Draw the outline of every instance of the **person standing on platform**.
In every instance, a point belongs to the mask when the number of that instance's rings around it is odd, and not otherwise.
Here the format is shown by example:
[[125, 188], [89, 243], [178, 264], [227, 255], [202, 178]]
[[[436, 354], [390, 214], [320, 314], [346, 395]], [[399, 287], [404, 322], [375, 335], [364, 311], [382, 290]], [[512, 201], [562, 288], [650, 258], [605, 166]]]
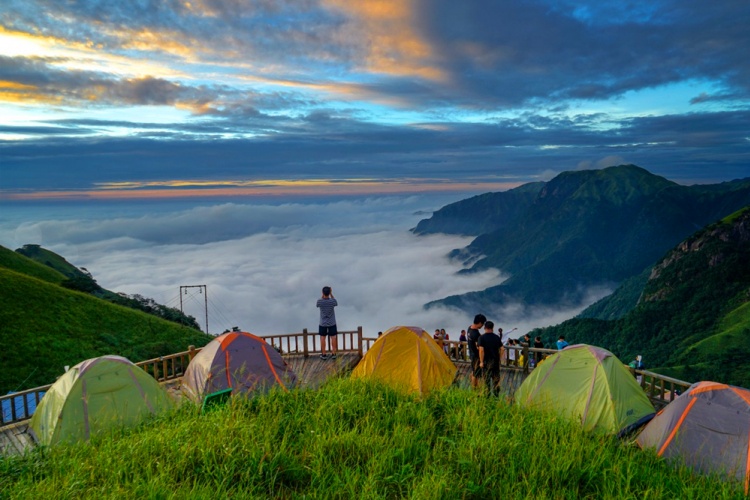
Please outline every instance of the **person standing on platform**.
[[479, 329], [483, 327], [486, 321], [486, 317], [482, 314], [476, 314], [473, 323], [467, 330], [467, 341], [471, 365], [471, 386], [474, 388], [478, 387], [479, 380], [482, 374], [480, 366], [479, 353], [477, 343], [481, 335]]
[[498, 335], [494, 333], [494, 323], [491, 321], [486, 321], [484, 325], [484, 334], [479, 338], [478, 343], [480, 366], [487, 387], [488, 395], [492, 396], [498, 393], [500, 377], [500, 361], [502, 358], [503, 345], [502, 340]]
[[322, 298], [317, 300], [317, 306], [320, 310], [319, 333], [321, 340], [322, 348], [321, 359], [328, 359], [327, 351], [327, 339], [330, 339], [331, 347], [331, 353], [330, 357], [334, 360], [337, 356], [337, 328], [334, 308], [337, 306], [337, 300], [333, 297], [331, 286], [324, 286], [322, 290]]
[[466, 330], [461, 330], [461, 332], [459, 338], [459, 342], [460, 342], [458, 350], [458, 359], [464, 360], [464, 345], [463, 343], [467, 342]]
[[[542, 340], [540, 336], [536, 336], [538, 337], [535, 337], [533, 347], [537, 349], [543, 349], [544, 345]], [[540, 352], [535, 352], [535, 366], [539, 364], [544, 358], [544, 354]]]

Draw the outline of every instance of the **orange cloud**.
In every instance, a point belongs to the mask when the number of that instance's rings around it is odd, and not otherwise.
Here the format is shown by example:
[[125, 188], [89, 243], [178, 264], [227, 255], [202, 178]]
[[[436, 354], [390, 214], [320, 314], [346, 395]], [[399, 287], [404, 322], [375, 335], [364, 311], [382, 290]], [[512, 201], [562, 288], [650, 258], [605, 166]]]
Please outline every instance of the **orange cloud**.
[[399, 179], [385, 180], [363, 179], [309, 179], [305, 180], [217, 181], [180, 181], [107, 183], [93, 189], [23, 192], [0, 192], [0, 199], [9, 200], [68, 200], [72, 201], [89, 200], [162, 199], [275, 196], [340, 195], [376, 195], [445, 192], [497, 191], [510, 189], [519, 186], [519, 182], [502, 182], [468, 181], [454, 182], [448, 179]]
[[359, 39], [364, 38], [367, 49], [365, 64], [369, 71], [399, 76], [415, 76], [430, 80], [443, 81], [447, 78], [447, 74], [435, 65], [437, 58], [434, 49], [416, 30], [417, 13], [414, 4], [414, 0], [359, 0], [353, 2], [349, 0], [326, 0], [329, 6], [345, 13], [355, 21], [356, 27], [347, 35]]
[[198, 59], [196, 51], [193, 47], [200, 46], [195, 39], [188, 39], [184, 43], [178, 40], [184, 36], [180, 33], [172, 31], [153, 31], [145, 28], [137, 30], [123, 30], [113, 33], [121, 39], [123, 48], [147, 52], [158, 51], [178, 56], [186, 60], [196, 61]]
[[11, 81], [4, 80], [0, 80], [0, 89], [17, 90], [34, 90], [38, 88], [33, 85], [29, 85]]

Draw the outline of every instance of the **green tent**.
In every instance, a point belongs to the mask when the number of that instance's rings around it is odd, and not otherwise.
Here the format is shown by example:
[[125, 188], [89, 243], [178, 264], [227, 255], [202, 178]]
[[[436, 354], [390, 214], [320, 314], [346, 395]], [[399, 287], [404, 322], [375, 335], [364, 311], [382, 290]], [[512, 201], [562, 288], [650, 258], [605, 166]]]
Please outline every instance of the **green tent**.
[[174, 402], [165, 390], [146, 372], [125, 358], [111, 355], [91, 359], [81, 362], [62, 375], [44, 395], [31, 420], [29, 427], [37, 442], [46, 445], [87, 440], [92, 436], [114, 427], [136, 425], [151, 415], [160, 413], [172, 407]]
[[563, 415], [580, 420], [584, 430], [608, 434], [625, 435], [649, 421], [655, 414], [654, 407], [627, 367], [610, 352], [598, 347], [581, 344], [567, 347], [544, 360], [526, 379], [515, 393], [515, 403], [524, 406], [551, 410]]

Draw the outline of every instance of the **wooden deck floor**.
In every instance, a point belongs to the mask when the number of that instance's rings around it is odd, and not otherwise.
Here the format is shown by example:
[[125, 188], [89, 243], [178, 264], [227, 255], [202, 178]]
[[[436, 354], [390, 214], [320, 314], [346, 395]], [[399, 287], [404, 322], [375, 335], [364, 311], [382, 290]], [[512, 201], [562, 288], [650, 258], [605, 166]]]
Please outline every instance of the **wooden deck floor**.
[[[502, 369], [500, 373], [500, 391], [510, 396], [514, 395], [516, 390], [521, 384], [526, 376], [521, 369]], [[460, 387], [465, 388], [470, 387], [470, 375], [471, 371], [470, 364], [466, 362], [455, 362], [458, 369], [455, 384]]]
[[27, 433], [28, 421], [13, 424], [0, 428], [0, 456], [15, 455], [21, 454], [26, 450], [34, 446], [31, 436]]

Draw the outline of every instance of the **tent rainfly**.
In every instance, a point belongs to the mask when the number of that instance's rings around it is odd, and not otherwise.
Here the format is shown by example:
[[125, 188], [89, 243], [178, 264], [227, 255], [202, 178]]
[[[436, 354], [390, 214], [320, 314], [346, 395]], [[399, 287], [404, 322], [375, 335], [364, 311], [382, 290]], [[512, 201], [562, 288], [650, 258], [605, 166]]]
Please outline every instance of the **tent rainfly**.
[[659, 456], [685, 464], [697, 472], [725, 474], [743, 481], [746, 494], [750, 485], [750, 390], [709, 381], [703, 381], [694, 384], [684, 393], [668, 404], [643, 430], [637, 438], [638, 446], [655, 449]]
[[229, 332], [217, 337], [208, 344], [192, 359], [182, 380], [182, 390], [191, 399], [198, 402], [213, 394], [230, 389], [233, 396], [241, 393], [246, 395], [268, 391], [271, 387], [278, 386], [285, 390], [296, 385], [297, 377], [278, 352], [261, 338], [246, 332]]
[[442, 349], [425, 330], [418, 327], [397, 326], [386, 331], [370, 348], [352, 372], [352, 378], [370, 378], [380, 380], [398, 389], [424, 394], [436, 389], [450, 386], [454, 380], [457, 369]]
[[551, 410], [563, 415], [580, 420], [584, 430], [608, 434], [626, 435], [649, 421], [655, 413], [654, 407], [627, 367], [607, 350], [589, 345], [581, 344], [570, 346], [550, 356], [527, 377], [515, 393], [516, 404]]
[[119, 356], [108, 355], [83, 361], [70, 369], [59, 378], [45, 394], [32, 417], [29, 427], [37, 442], [47, 445], [84, 440], [118, 426], [135, 426], [149, 416], [163, 412], [174, 406], [174, 401], [153, 377], [127, 359]]

